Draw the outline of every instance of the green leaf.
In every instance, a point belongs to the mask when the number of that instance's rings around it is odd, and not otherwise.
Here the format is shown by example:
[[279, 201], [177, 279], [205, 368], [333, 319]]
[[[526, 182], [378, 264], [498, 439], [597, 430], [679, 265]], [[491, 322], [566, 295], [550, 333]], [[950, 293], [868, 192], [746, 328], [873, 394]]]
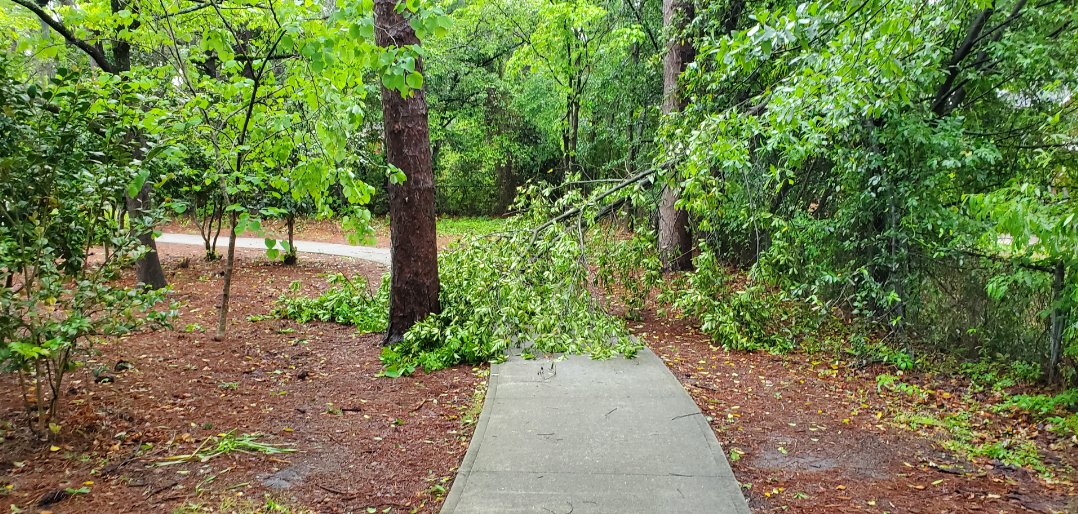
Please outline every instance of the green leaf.
[[139, 194], [149, 176], [149, 170], [141, 170], [129, 183], [127, 187], [127, 196], [134, 198]]
[[415, 90], [421, 89], [423, 85], [423, 77], [419, 72], [413, 72], [406, 76], [406, 81], [408, 88]]

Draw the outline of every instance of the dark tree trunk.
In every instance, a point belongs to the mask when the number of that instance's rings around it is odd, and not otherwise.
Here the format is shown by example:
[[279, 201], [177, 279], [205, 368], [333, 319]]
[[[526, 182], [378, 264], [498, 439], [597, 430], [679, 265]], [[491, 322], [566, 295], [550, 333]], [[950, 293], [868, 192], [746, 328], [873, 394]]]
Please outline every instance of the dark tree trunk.
[[[403, 183], [388, 186], [392, 258], [389, 323], [384, 344], [398, 343], [409, 328], [430, 314], [440, 312], [436, 238], [434, 182], [426, 100], [422, 90], [414, 90], [406, 97], [382, 87], [385, 144], [387, 161], [403, 171], [407, 178]], [[393, 0], [375, 0], [376, 43], [382, 47], [418, 45], [420, 41], [404, 16], [395, 10], [397, 2]], [[422, 73], [422, 63], [417, 59], [416, 70]]]
[[513, 166], [512, 155], [505, 155], [505, 161], [496, 167], [498, 195], [497, 202], [495, 209], [496, 213], [503, 214], [507, 212], [512, 205], [516, 195], [516, 177], [513, 170]]
[[[678, 87], [678, 78], [695, 56], [694, 48], [682, 39], [682, 32], [693, 17], [693, 5], [691, 0], [663, 0], [663, 12], [664, 26], [674, 34], [667, 43], [667, 50], [664, 60], [663, 79], [663, 113], [668, 114], [679, 111], [685, 106]], [[688, 217], [686, 211], [677, 209], [675, 205], [680, 195], [680, 191], [676, 186], [668, 184], [662, 190], [658, 212], [659, 216], [658, 243], [663, 269], [667, 271], [679, 271], [692, 269], [692, 239], [688, 230]]]
[[1066, 268], [1063, 261], [1058, 261], [1053, 271], [1053, 293], [1052, 297], [1053, 305], [1050, 318], [1048, 364], [1047, 362], [1046, 378], [1051, 384], [1056, 382], [1060, 379], [1059, 370], [1060, 362], [1063, 355], [1063, 334], [1067, 316], [1062, 305], [1061, 307], [1066, 277]]
[[128, 220], [138, 229], [137, 237], [141, 245], [148, 247], [149, 251], [136, 263], [136, 273], [137, 281], [156, 289], [167, 287], [167, 281], [162, 268], [155, 241], [150, 228], [142, 225], [142, 221], [148, 214], [150, 206], [150, 195], [152, 186], [148, 181], [140, 190], [137, 196], [126, 198], [126, 208], [128, 212]]

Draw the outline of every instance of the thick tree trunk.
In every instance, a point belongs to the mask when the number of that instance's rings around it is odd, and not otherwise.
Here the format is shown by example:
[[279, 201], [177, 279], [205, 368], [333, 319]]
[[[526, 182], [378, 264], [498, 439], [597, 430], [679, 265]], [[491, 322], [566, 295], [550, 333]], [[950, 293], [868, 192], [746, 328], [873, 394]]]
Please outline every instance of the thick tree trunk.
[[[684, 107], [684, 101], [680, 94], [678, 86], [678, 78], [695, 56], [694, 48], [682, 39], [681, 34], [693, 16], [693, 5], [691, 0], [663, 0], [663, 13], [664, 25], [673, 35], [667, 43], [667, 50], [664, 60], [663, 79], [663, 113], [668, 114], [679, 111]], [[658, 244], [663, 269], [667, 271], [678, 271], [692, 269], [692, 240], [688, 230], [688, 220], [687, 213], [677, 209], [675, 205], [680, 195], [680, 189], [670, 184], [663, 187], [658, 212]]]
[[[403, 183], [388, 186], [392, 258], [389, 323], [384, 344], [397, 343], [409, 328], [430, 314], [440, 312], [436, 238], [434, 182], [427, 109], [424, 93], [421, 89], [412, 91], [408, 97], [402, 97], [400, 93], [382, 87], [385, 144], [387, 161], [403, 171], [407, 178]], [[376, 0], [375, 5], [376, 43], [383, 47], [417, 45], [419, 41], [407, 20], [395, 10], [395, 0]], [[422, 62], [417, 59], [416, 70], [422, 73]]]
[[[136, 264], [136, 275], [137, 281], [155, 288], [167, 287], [167, 283], [153, 236], [152, 226], [140, 226], [137, 236], [142, 245], [148, 247], [149, 251]], [[136, 197], [126, 199], [129, 220], [142, 220], [146, 218], [152, 208], [152, 182], [146, 181]], [[112, 52], [114, 73], [121, 73], [131, 71], [131, 48], [130, 43], [121, 40], [113, 43]], [[120, 0], [111, 0], [111, 6], [112, 12], [116, 13], [128, 7], [127, 3]], [[141, 147], [134, 150], [134, 157], [142, 159]], [[128, 28], [134, 30], [140, 25], [136, 19]], [[133, 141], [139, 141], [133, 131], [129, 135]]]

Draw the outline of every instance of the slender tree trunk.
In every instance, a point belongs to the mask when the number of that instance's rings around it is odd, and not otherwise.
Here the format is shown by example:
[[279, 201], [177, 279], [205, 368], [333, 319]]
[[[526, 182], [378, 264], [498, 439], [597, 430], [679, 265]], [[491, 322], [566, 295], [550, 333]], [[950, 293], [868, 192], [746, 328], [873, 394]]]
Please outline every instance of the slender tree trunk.
[[1059, 367], [1063, 352], [1063, 333], [1066, 322], [1066, 314], [1061, 304], [1064, 290], [1066, 269], [1063, 261], [1058, 261], [1055, 267], [1053, 275], [1053, 293], [1052, 297], [1053, 305], [1050, 319], [1048, 360], [1046, 374], [1046, 378], [1051, 384], [1059, 381]]
[[237, 236], [236, 231], [237, 215], [233, 210], [230, 216], [230, 228], [225, 270], [223, 279], [224, 281], [218, 321], [214, 340], [220, 341], [225, 338], [227, 327], [227, 320], [230, 303], [230, 288], [234, 270], [236, 239]]
[[283, 259], [284, 264], [289, 265], [293, 265], [297, 263], [297, 259], [298, 253], [295, 247], [294, 238], [295, 216], [294, 212], [289, 212], [287, 219], [288, 250]]
[[[692, 0], [663, 0], [663, 13], [664, 25], [672, 35], [667, 44], [663, 73], [663, 113], [668, 114], [679, 111], [685, 106], [678, 87], [678, 78], [695, 56], [694, 48], [682, 39], [682, 32], [694, 16]], [[676, 185], [668, 184], [663, 187], [658, 212], [658, 244], [663, 269], [667, 271], [678, 271], [692, 269], [692, 239], [688, 230], [688, 217], [686, 212], [675, 207], [681, 191]]]
[[[387, 161], [403, 171], [407, 178], [403, 183], [388, 185], [392, 258], [389, 323], [384, 344], [397, 343], [409, 328], [430, 314], [440, 312], [436, 237], [434, 183], [427, 106], [422, 89], [412, 91], [408, 97], [402, 97], [400, 93], [382, 87], [385, 144]], [[376, 43], [383, 47], [418, 45], [420, 41], [404, 16], [395, 10], [397, 2], [393, 0], [375, 0]], [[422, 73], [422, 62], [417, 59], [416, 70]]]
[[512, 155], [508, 153], [504, 156], [504, 161], [496, 167], [498, 195], [497, 204], [494, 209], [497, 214], [504, 214], [508, 211], [516, 197], [516, 178], [514, 173]]

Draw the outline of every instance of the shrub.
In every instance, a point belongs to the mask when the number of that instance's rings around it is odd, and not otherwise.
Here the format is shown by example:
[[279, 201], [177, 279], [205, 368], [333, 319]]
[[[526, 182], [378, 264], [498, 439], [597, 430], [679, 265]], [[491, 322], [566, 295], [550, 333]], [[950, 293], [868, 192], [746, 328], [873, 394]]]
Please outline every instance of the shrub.
[[[49, 88], [23, 84], [13, 79], [5, 63], [0, 59], [0, 301], [0, 367], [17, 375], [33, 433], [43, 436], [57, 412], [65, 374], [78, 366], [99, 340], [166, 323], [171, 313], [152, 310], [166, 292], [120, 285], [119, 273], [146, 252], [133, 237], [143, 220], [132, 219], [129, 227], [118, 224], [116, 213], [126, 191], [139, 189], [146, 176], [148, 164], [134, 159], [124, 133], [113, 133], [126, 126], [123, 120], [101, 107], [100, 88], [72, 73], [60, 69]], [[94, 265], [89, 262], [94, 245], [104, 246], [104, 258]]]
[[328, 282], [330, 287], [318, 297], [310, 298], [294, 294], [298, 287], [298, 282], [294, 282], [292, 288], [293, 295], [282, 296], [273, 312], [276, 317], [292, 319], [304, 323], [312, 320], [327, 321], [356, 326], [362, 333], [375, 333], [385, 331], [388, 323], [389, 287], [389, 274], [384, 275], [378, 289], [372, 293], [365, 277], [360, 275], [350, 278], [340, 273], [329, 276]]

